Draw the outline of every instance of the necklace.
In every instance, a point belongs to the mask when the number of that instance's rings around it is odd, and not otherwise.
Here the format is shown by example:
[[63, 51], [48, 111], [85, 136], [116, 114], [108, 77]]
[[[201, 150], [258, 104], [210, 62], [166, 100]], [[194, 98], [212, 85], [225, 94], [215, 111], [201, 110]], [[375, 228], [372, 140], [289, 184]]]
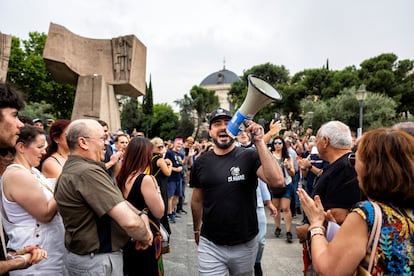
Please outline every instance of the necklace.
[[59, 152], [57, 151], [56, 153], [60, 156], [65, 160], [67, 160], [67, 157], [66, 157]]

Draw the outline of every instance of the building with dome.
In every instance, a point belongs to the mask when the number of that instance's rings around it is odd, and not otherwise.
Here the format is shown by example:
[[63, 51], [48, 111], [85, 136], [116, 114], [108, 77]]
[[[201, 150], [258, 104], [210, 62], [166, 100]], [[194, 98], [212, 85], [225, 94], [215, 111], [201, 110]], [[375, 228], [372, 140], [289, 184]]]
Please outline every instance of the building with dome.
[[232, 83], [241, 79], [241, 78], [234, 73], [234, 72], [227, 70], [224, 65], [222, 70], [212, 73], [205, 78], [200, 84], [199, 86], [210, 90], [215, 91], [215, 92], [219, 99], [219, 103], [222, 108], [232, 111], [233, 107], [230, 104], [228, 96]]

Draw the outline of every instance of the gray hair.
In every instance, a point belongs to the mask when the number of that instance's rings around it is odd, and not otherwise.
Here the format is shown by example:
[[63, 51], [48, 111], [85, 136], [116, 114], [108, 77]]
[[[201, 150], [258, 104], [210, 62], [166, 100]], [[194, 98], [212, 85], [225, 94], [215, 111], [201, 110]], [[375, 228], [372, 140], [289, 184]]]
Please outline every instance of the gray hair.
[[392, 129], [398, 129], [406, 132], [412, 136], [414, 136], [414, 122], [399, 122], [401, 123], [394, 124], [392, 127]]
[[320, 138], [325, 137], [329, 138], [330, 145], [334, 148], [341, 149], [350, 149], [352, 146], [352, 137], [350, 129], [347, 125], [339, 121], [331, 121], [322, 125], [319, 130], [319, 136]]
[[69, 125], [68, 131], [66, 137], [68, 147], [70, 151], [76, 150], [77, 148], [78, 142], [78, 138], [81, 137], [89, 137], [90, 135], [90, 124], [88, 124], [88, 121], [93, 121], [97, 122], [95, 120], [83, 119], [79, 119], [81, 120], [76, 120]]

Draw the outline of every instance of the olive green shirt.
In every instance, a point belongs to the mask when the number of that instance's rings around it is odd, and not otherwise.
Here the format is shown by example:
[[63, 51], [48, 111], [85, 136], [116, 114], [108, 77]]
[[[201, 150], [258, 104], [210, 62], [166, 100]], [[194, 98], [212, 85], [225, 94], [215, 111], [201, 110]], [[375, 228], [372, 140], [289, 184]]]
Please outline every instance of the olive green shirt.
[[63, 219], [65, 230], [65, 246], [70, 252], [81, 255], [92, 253], [104, 253], [118, 251], [128, 240], [128, 236], [124, 230], [111, 218], [106, 213], [119, 203], [124, 201], [122, 194], [118, 187], [114, 184], [105, 169], [103, 163], [76, 156], [71, 155], [65, 163], [56, 185], [55, 194], [58, 210]]

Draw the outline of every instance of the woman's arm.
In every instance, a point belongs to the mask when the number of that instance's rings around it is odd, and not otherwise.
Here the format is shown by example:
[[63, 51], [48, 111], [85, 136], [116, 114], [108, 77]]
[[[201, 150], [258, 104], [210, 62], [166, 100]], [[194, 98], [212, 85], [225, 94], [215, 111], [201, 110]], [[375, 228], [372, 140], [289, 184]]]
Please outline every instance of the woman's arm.
[[312, 261], [315, 271], [322, 275], [352, 275], [361, 261], [365, 257], [368, 238], [368, 230], [366, 222], [358, 214], [353, 212], [348, 215], [340, 228], [335, 235], [332, 241], [328, 243], [323, 226], [326, 216], [319, 196], [316, 196], [314, 201], [302, 188], [298, 188], [298, 195], [302, 206], [310, 222], [309, 230], [314, 229], [310, 234]]
[[52, 157], [49, 157], [43, 162], [42, 167], [42, 171], [43, 175], [47, 178], [58, 178], [60, 175], [62, 170], [62, 166]]
[[284, 161], [285, 168], [286, 168], [288, 173], [290, 176], [294, 176], [295, 174], [294, 166], [293, 161], [293, 159], [290, 155], [289, 158]]
[[368, 240], [368, 230], [366, 222], [356, 213], [349, 213], [342, 225], [335, 235], [332, 241], [328, 243], [325, 236], [315, 235], [311, 240], [312, 260], [314, 267], [314, 269], [322, 275], [351, 275], [357, 268], [359, 264], [366, 255], [366, 251]]
[[143, 195], [145, 202], [153, 216], [159, 219], [164, 215], [164, 210], [165, 208], [158, 184], [154, 177], [150, 175], [146, 175], [143, 179], [142, 181], [141, 188], [141, 192]]
[[157, 165], [161, 170], [164, 175], [169, 176], [171, 175], [172, 171], [172, 163], [170, 159], [160, 158], [157, 161]]
[[47, 223], [53, 218], [57, 211], [57, 206], [54, 198], [47, 200], [47, 199], [39, 185], [38, 180], [29, 171], [21, 169], [16, 169], [11, 171], [5, 176], [3, 181], [5, 194], [8, 200], [16, 202], [31, 215], [39, 221], [43, 223]]

